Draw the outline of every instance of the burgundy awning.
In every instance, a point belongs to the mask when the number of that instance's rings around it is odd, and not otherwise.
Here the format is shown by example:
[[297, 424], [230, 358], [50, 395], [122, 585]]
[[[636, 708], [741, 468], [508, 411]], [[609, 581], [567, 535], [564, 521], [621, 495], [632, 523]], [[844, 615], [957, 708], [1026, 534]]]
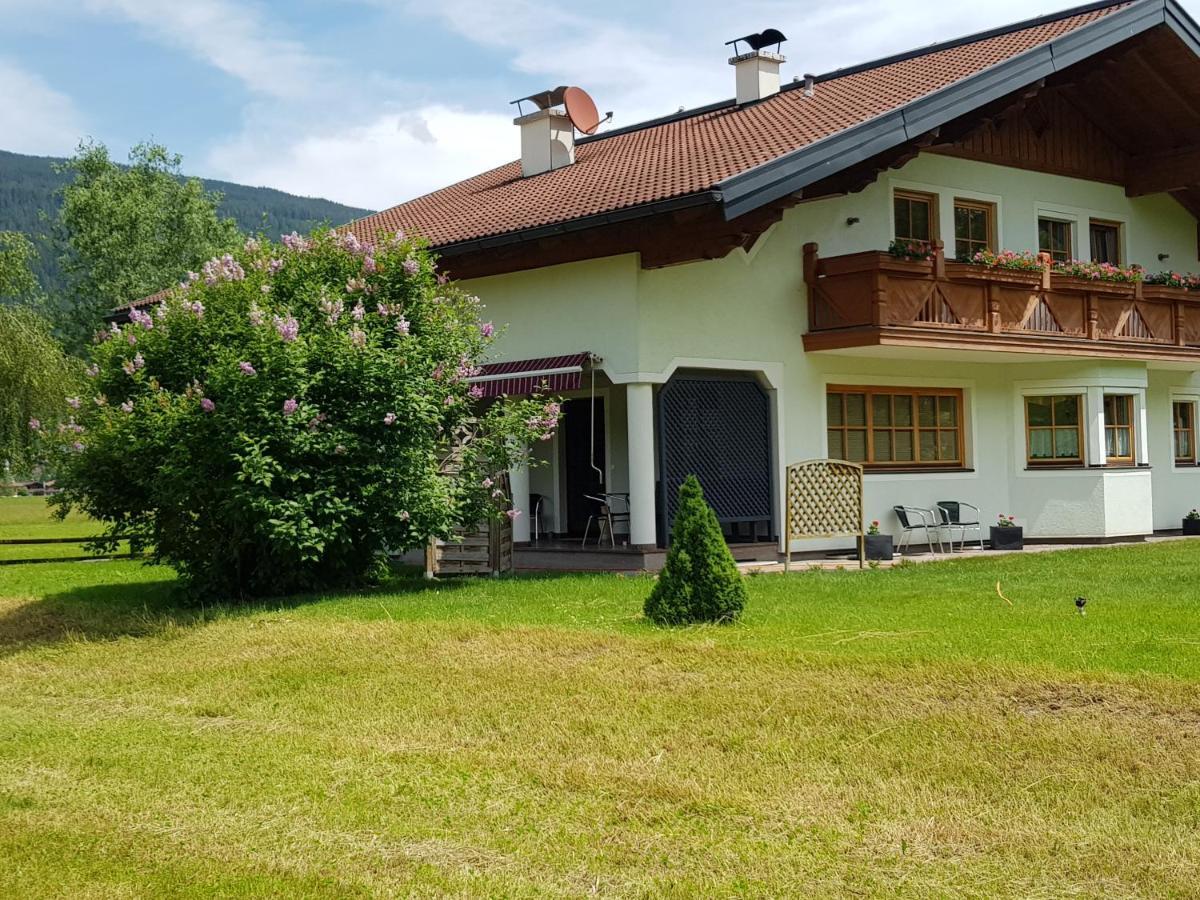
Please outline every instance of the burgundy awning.
[[592, 357], [588, 351], [569, 355], [487, 364], [480, 375], [470, 378], [470, 382], [480, 387], [485, 397], [528, 394], [540, 391], [555, 393], [579, 389], [582, 384], [583, 366]]

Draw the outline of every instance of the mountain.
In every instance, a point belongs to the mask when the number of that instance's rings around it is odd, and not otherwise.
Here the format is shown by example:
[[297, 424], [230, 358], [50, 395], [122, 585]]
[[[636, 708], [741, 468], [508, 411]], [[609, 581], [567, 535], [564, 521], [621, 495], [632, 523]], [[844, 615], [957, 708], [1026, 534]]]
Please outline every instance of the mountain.
[[[61, 284], [57, 263], [46, 239], [57, 210], [56, 192], [68, 178], [53, 171], [52, 165], [66, 161], [58, 158], [30, 156], [0, 151], [0, 231], [19, 231], [29, 235], [42, 255], [35, 273], [45, 290], [52, 291]], [[270, 188], [250, 186], [201, 178], [206, 189], [224, 194], [219, 209], [220, 215], [234, 218], [241, 230], [251, 233], [261, 231], [272, 237], [294, 231], [305, 233], [322, 224], [338, 225], [369, 214], [372, 210], [355, 208], [319, 198], [301, 197]]]

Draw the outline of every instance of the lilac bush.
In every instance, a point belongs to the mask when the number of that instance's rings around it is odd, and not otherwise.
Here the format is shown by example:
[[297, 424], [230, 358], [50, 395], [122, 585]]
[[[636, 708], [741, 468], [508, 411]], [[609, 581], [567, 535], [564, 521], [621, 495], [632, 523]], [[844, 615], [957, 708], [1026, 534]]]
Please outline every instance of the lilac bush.
[[387, 552], [421, 547], [430, 536], [449, 537], [455, 527], [505, 512], [508, 499], [496, 487], [498, 475], [556, 428], [560, 407], [550, 399], [507, 400], [484, 405], [471, 381], [496, 334], [478, 299], [444, 281], [421, 240], [382, 235], [370, 246], [349, 235], [321, 232], [307, 238], [289, 234], [280, 244], [252, 238], [241, 251], [211, 260], [170, 293], [160, 307], [133, 311], [127, 324], [111, 326], [96, 334], [89, 371], [90, 395], [73, 399], [69, 426], [56, 435], [62, 513], [75, 506], [105, 523], [110, 541], [120, 534], [179, 571], [190, 591], [199, 596], [260, 596], [368, 582], [384, 573]]

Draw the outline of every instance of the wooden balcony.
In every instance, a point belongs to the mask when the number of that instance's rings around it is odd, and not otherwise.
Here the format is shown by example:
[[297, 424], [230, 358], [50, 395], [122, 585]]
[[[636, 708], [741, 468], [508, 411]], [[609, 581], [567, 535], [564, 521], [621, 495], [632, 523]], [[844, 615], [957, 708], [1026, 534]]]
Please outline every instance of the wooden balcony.
[[939, 245], [931, 261], [906, 260], [876, 251], [820, 259], [816, 243], [804, 247], [804, 267], [809, 306], [809, 332], [804, 337], [806, 351], [885, 346], [1001, 351], [1066, 356], [1133, 358], [1200, 362], [1200, 294], [1162, 286], [1100, 282], [1059, 276], [1049, 271], [1018, 271], [947, 261]]

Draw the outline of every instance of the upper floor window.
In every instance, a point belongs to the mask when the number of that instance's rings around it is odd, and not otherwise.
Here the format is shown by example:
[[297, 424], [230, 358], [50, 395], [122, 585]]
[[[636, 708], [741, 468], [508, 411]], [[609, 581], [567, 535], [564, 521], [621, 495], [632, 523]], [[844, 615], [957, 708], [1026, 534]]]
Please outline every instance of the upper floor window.
[[978, 252], [994, 248], [994, 232], [995, 208], [992, 204], [965, 200], [956, 200], [954, 206], [955, 228], [955, 258], [961, 260], [970, 260]]
[[1106, 453], [1107, 460], [1110, 465], [1133, 465], [1134, 459], [1133, 397], [1129, 395], [1104, 395], [1104, 418]]
[[1174, 457], [1176, 465], [1196, 465], [1197, 461], [1195, 439], [1195, 404], [1190, 401], [1173, 403], [1173, 435]]
[[1120, 227], [1119, 223], [1092, 220], [1089, 225], [1091, 258], [1093, 262], [1120, 265]]
[[914, 466], [962, 466], [962, 392], [954, 389], [924, 389], [865, 387], [831, 387], [827, 391], [827, 427], [829, 456], [880, 468]]
[[1048, 396], [1030, 396], [1025, 398], [1027, 443], [1027, 460], [1030, 465], [1060, 465], [1083, 464], [1082, 399], [1081, 395], [1052, 395]]
[[1038, 221], [1039, 245], [1039, 251], [1049, 254], [1053, 260], [1066, 262], [1071, 260], [1073, 256], [1072, 247], [1072, 222], [1040, 217]]
[[894, 217], [895, 239], [900, 240], [908, 240], [930, 242], [935, 238], [935, 199], [933, 195], [906, 191], [897, 191], [894, 196]]

